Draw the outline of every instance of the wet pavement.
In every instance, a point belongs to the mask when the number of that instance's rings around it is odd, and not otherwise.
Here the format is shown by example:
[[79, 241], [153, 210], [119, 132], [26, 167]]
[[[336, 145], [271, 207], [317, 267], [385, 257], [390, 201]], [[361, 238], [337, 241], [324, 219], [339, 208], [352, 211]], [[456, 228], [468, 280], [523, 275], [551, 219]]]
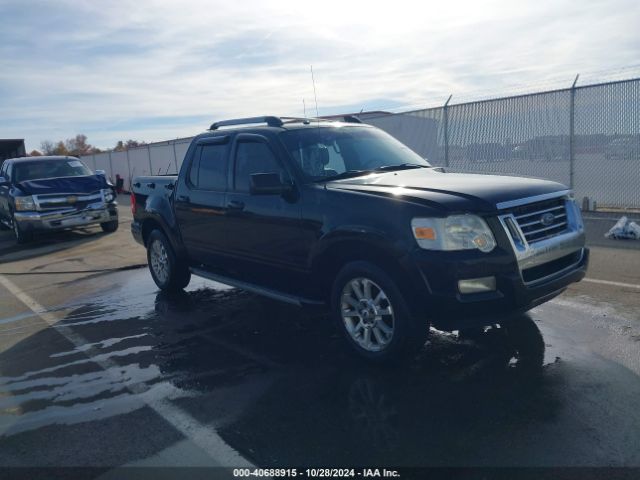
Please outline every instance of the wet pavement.
[[322, 312], [299, 309], [194, 277], [187, 292], [172, 296], [158, 293], [146, 269], [105, 274], [82, 282], [100, 284], [99, 295], [87, 287], [38, 315], [25, 308], [2, 311], [0, 333], [4, 347], [0, 355], [0, 466], [253, 465], [264, 467], [366, 465], [387, 466], [640, 466], [640, 331], [638, 325], [613, 311], [564, 297], [536, 309], [508, 329], [492, 329], [474, 341], [435, 331], [419, 356], [407, 365], [386, 368], [370, 366], [353, 357]]

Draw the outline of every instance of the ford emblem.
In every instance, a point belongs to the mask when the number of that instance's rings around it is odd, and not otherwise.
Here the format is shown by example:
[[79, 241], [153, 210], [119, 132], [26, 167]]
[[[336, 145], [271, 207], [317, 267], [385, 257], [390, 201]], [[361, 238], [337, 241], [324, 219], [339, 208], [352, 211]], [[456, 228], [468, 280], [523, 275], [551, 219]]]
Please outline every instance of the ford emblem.
[[67, 203], [71, 204], [75, 204], [77, 201], [77, 197], [75, 196], [68, 196], [67, 199]]
[[548, 226], [552, 225], [555, 219], [555, 216], [551, 212], [543, 214], [540, 218], [540, 223], [544, 226]]

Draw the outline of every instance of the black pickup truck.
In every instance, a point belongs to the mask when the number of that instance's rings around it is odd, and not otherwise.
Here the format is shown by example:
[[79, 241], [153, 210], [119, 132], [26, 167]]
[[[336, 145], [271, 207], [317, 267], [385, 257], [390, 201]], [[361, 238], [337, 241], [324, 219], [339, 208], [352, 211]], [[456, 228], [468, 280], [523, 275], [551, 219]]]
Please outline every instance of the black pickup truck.
[[567, 186], [549, 181], [515, 177], [445, 173], [384, 132], [350, 117], [341, 122], [271, 117], [259, 117], [214, 123], [209, 130], [193, 139], [177, 176], [151, 176], [134, 178], [132, 236], [146, 247], [153, 281], [163, 290], [180, 289], [188, 285], [191, 273], [291, 303], [327, 307], [353, 348], [367, 359], [383, 361], [413, 353], [424, 344], [430, 325], [443, 330], [472, 331], [518, 318], [517, 314], [551, 299], [585, 276], [588, 258], [581, 215]]
[[98, 224], [106, 232], [112, 232], [118, 229], [118, 214], [115, 188], [106, 178], [103, 172], [92, 172], [79, 158], [67, 156], [40, 156], [8, 159], [4, 161], [0, 169], [0, 224], [13, 229], [17, 243], [25, 243], [31, 240], [35, 232], [46, 232]]

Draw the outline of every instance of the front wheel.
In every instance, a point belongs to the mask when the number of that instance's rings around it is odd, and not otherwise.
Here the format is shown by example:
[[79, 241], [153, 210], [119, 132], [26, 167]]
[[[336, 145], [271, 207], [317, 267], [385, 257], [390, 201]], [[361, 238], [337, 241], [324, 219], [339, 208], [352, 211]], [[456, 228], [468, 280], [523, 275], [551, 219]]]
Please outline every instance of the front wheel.
[[154, 281], [159, 288], [164, 291], [176, 291], [185, 288], [189, 283], [191, 275], [189, 270], [186, 264], [178, 260], [166, 236], [159, 230], [153, 230], [150, 235], [147, 244], [147, 256], [149, 268]]
[[368, 360], [384, 363], [410, 358], [424, 345], [429, 331], [428, 321], [413, 316], [394, 279], [382, 269], [368, 262], [358, 261], [347, 264], [339, 273], [334, 283], [332, 295], [332, 311], [340, 328], [354, 351]]
[[103, 231], [107, 233], [115, 232], [118, 228], [119, 224], [118, 219], [110, 221], [101, 223], [100, 225]]
[[17, 244], [25, 244], [33, 240], [33, 232], [23, 230], [20, 226], [19, 222], [13, 216], [12, 221], [12, 225], [15, 238]]

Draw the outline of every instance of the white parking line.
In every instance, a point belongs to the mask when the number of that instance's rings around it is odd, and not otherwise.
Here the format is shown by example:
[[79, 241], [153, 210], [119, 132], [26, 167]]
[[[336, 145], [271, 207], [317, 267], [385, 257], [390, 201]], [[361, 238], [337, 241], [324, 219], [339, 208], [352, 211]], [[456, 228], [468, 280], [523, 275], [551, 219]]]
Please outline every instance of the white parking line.
[[588, 278], [584, 278], [583, 281], [591, 283], [606, 285], [615, 286], [625, 288], [629, 288], [636, 289], [640, 290], [640, 285], [636, 284], [631, 284], [619, 282], [605, 280]]
[[[224, 442], [213, 427], [203, 425], [182, 409], [169, 401], [164, 399], [148, 401], [142, 394], [148, 389], [143, 385], [130, 385], [127, 389], [153, 410], [172, 426], [206, 453], [218, 466], [227, 467], [241, 467], [252, 468], [255, 466]], [[57, 324], [60, 319], [45, 308], [11, 281], [4, 276], [0, 275], [0, 284], [50, 326], [54, 327], [76, 347], [86, 346], [90, 342], [67, 326]], [[88, 349], [85, 353], [89, 358], [108, 372], [119, 365], [109, 359], [97, 359], [92, 356], [93, 349]]]

